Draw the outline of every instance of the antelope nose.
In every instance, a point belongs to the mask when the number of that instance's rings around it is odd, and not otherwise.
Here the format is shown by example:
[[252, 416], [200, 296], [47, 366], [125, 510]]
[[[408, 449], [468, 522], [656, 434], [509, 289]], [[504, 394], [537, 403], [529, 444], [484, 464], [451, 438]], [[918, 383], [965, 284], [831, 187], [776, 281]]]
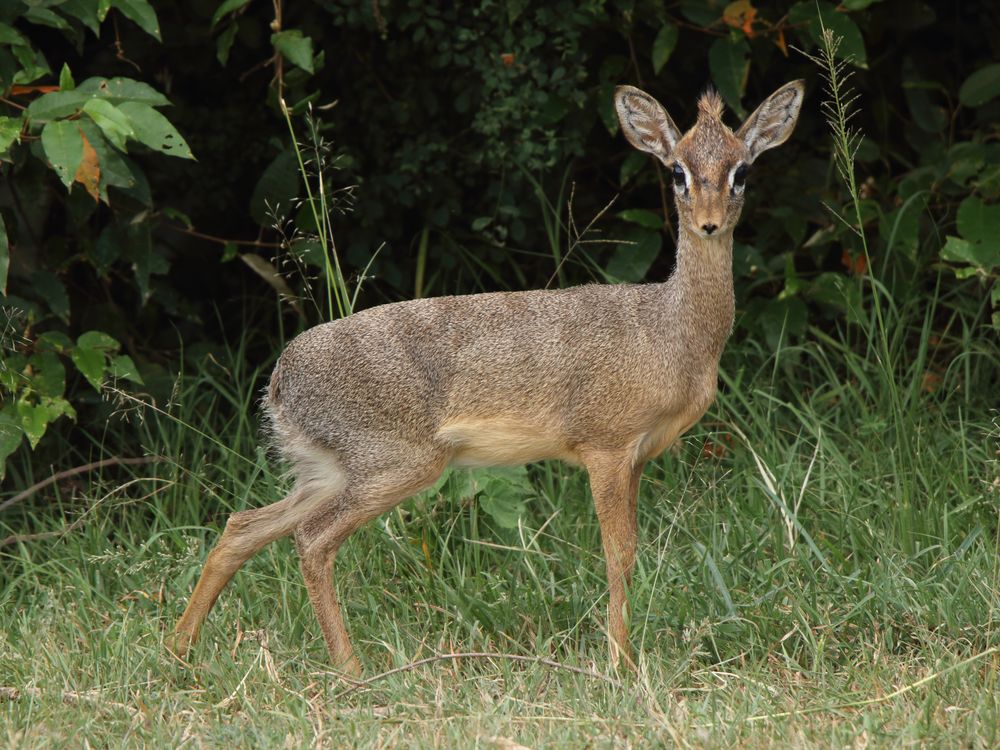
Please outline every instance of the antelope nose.
[[701, 227], [706, 234], [711, 235], [719, 227], [713, 223], [706, 223]]

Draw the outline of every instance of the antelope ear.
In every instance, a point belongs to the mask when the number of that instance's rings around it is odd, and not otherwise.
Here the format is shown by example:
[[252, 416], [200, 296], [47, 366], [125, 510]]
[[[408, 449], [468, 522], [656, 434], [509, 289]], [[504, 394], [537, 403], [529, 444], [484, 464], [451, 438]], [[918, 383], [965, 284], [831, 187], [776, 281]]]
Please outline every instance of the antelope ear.
[[804, 96], [805, 84], [801, 79], [784, 85], [767, 98], [747, 119], [735, 134], [744, 142], [749, 154], [748, 162], [752, 163], [759, 154], [768, 149], [779, 146], [789, 138], [796, 124]]
[[681, 137], [681, 133], [663, 107], [653, 97], [634, 87], [628, 86], [620, 86], [615, 89], [614, 102], [623, 133], [632, 146], [639, 150], [651, 153], [666, 164], [671, 152]]

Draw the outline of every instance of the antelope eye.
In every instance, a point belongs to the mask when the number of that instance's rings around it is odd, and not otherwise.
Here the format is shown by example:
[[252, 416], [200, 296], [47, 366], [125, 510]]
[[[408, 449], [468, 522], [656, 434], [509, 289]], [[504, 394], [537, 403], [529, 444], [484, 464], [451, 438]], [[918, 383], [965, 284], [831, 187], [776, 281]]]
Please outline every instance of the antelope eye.
[[745, 183], [748, 172], [748, 166], [745, 164], [740, 164], [733, 173], [733, 187], [742, 187]]
[[686, 179], [684, 169], [679, 164], [675, 163], [672, 169], [672, 178], [675, 186], [679, 188], [685, 187]]

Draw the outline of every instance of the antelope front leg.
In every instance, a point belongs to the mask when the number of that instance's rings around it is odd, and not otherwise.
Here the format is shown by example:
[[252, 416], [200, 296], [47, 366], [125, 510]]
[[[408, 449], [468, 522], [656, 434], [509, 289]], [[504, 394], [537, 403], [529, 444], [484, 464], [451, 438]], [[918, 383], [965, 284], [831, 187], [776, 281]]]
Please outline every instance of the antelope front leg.
[[603, 543], [609, 587], [608, 620], [609, 647], [612, 666], [617, 667], [622, 660], [628, 667], [634, 667], [628, 636], [629, 607], [627, 597], [627, 589], [634, 565], [637, 540], [637, 522], [636, 513], [638, 486], [644, 464], [633, 465], [630, 456], [601, 454], [588, 457], [586, 463]]

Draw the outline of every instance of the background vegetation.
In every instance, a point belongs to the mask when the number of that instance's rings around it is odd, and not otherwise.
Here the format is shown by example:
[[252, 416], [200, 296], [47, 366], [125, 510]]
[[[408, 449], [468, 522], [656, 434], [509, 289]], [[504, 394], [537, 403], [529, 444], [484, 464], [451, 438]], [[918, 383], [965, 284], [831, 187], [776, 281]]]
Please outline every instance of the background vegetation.
[[[1000, 452], [1000, 238], [1000, 36], [992, 3], [830, 2], [472, 2], [450, 10], [417, 2], [46, 0], [6, 3], [0, 11], [0, 278], [3, 297], [0, 428], [0, 698], [9, 745], [129, 739], [175, 745], [189, 738], [452, 746], [809, 745], [921, 742], [990, 746], [997, 744]], [[805, 77], [809, 95], [793, 140], [755, 165], [735, 251], [738, 325], [720, 371], [720, 400], [679, 450], [651, 467], [643, 481], [634, 628], [645, 659], [634, 677], [604, 671], [599, 538], [582, 475], [558, 465], [454, 476], [352, 538], [337, 569], [350, 626], [371, 674], [439, 653], [479, 651], [517, 656], [442, 661], [395, 674], [350, 694], [332, 676], [287, 543], [254, 559], [223, 596], [189, 668], [168, 657], [161, 645], [227, 512], [279, 498], [282, 482], [256, 443], [255, 398], [284, 342], [302, 328], [361, 307], [415, 296], [665, 278], [673, 264], [673, 232], [661, 168], [624, 144], [610, 108], [613, 85], [632, 82], [658, 96], [683, 128], [704, 85], [715, 84], [738, 120], [782, 82]], [[831, 99], [817, 63], [823, 26], [837, 32], [848, 89]], [[102, 465], [23, 494], [53, 473], [101, 461]]]

